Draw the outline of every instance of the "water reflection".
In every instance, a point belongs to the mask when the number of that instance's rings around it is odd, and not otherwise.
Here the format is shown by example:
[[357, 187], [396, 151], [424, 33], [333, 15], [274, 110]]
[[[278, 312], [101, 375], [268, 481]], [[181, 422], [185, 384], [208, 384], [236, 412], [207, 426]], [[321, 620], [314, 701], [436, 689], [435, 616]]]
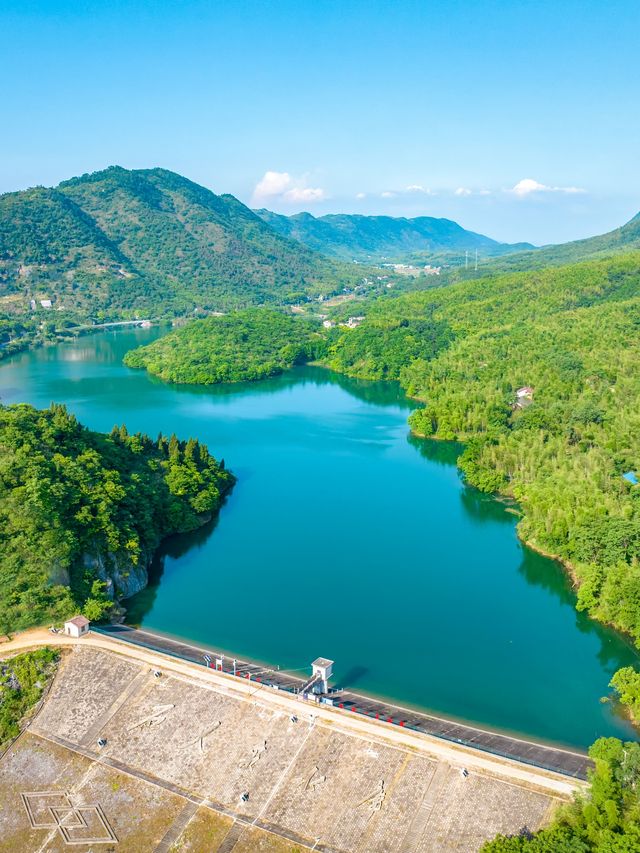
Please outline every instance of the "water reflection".
[[575, 626], [580, 633], [596, 637], [599, 642], [598, 659], [603, 667], [612, 673], [615, 669], [628, 665], [637, 664], [638, 656], [630, 640], [613, 632], [605, 626], [591, 619], [586, 612], [575, 610], [576, 596], [570, 577], [560, 563], [543, 556], [525, 546], [522, 550], [522, 560], [518, 569], [529, 585], [540, 587], [555, 597], [574, 612]]
[[440, 465], [449, 467], [456, 464], [458, 458], [464, 449], [464, 445], [459, 442], [437, 440], [420, 438], [409, 432], [407, 436], [407, 442], [416, 449], [423, 458]]
[[152, 610], [159, 591], [166, 564], [166, 559], [178, 560], [188, 554], [192, 555], [203, 548], [219, 524], [220, 514], [218, 513], [207, 523], [192, 531], [167, 537], [161, 542], [152, 559], [148, 574], [149, 580], [147, 587], [140, 592], [123, 602], [126, 612], [126, 620], [128, 624], [139, 625], [143, 622], [145, 615]]
[[[170, 385], [171, 389], [179, 395], [202, 396], [219, 400], [226, 398], [249, 398], [254, 396], [275, 395], [291, 389], [309, 385], [317, 387], [335, 385], [361, 401], [378, 406], [387, 407], [397, 407], [409, 410], [415, 406], [403, 393], [398, 383], [393, 382], [383, 383], [347, 377], [325, 368], [310, 365], [301, 367], [295, 367], [277, 376], [255, 382], [226, 383], [215, 385]], [[152, 384], [166, 387], [166, 383], [156, 377], [147, 374], [148, 379]]]
[[495, 496], [484, 493], [470, 486], [466, 486], [461, 490], [460, 498], [466, 514], [470, 518], [483, 523], [490, 522], [506, 525], [513, 526], [518, 517], [513, 513], [511, 503], [500, 500], [496, 500]]

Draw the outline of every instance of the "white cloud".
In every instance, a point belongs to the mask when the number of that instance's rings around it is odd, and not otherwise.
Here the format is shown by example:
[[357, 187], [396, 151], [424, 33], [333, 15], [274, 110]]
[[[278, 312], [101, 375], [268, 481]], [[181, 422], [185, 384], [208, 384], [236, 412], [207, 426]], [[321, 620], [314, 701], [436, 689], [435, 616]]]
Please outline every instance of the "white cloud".
[[515, 195], [520, 197], [524, 197], [534, 193], [556, 192], [570, 194], [584, 193], [586, 190], [573, 186], [561, 187], [544, 185], [530, 178], [526, 178], [521, 180], [509, 191]]
[[391, 191], [384, 191], [380, 194], [381, 198], [391, 198], [395, 197], [398, 193]]
[[485, 188], [479, 189], [473, 189], [466, 187], [459, 187], [454, 191], [454, 195], [459, 197], [482, 196], [489, 196], [493, 194], [491, 190]]
[[268, 201], [279, 200], [288, 203], [313, 203], [327, 198], [324, 188], [306, 186], [306, 177], [295, 179], [287, 172], [267, 171], [255, 187], [252, 200], [254, 204], [264, 203]]
[[286, 172], [267, 171], [254, 189], [254, 198], [269, 198], [275, 196], [282, 195], [290, 184], [292, 180], [290, 175]]
[[366, 193], [362, 192], [358, 192], [355, 197], [355, 198], [360, 200], [366, 198]]
[[294, 187], [283, 194], [283, 198], [287, 201], [292, 202], [297, 202], [301, 201], [308, 202], [313, 202], [322, 200], [326, 197], [325, 192], [322, 188], [300, 187]]
[[427, 195], [431, 196], [436, 194], [432, 190], [421, 185], [413, 184], [405, 187], [405, 192], [410, 193], [418, 193]]

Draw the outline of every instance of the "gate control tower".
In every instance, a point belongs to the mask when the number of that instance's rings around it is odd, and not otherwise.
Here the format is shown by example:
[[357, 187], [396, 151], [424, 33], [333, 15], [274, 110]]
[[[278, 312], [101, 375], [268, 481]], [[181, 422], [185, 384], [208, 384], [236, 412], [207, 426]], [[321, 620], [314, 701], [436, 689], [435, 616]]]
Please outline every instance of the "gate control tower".
[[312, 676], [316, 679], [313, 685], [313, 692], [325, 694], [329, 692], [328, 681], [332, 676], [332, 669], [334, 661], [320, 657], [312, 662]]

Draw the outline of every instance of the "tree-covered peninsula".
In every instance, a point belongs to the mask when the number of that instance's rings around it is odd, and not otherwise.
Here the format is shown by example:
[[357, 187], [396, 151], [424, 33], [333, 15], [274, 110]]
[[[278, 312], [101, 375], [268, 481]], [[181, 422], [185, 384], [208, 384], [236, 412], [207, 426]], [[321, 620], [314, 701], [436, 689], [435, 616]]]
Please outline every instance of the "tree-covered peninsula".
[[248, 309], [227, 315], [194, 321], [147, 345], [131, 351], [125, 357], [125, 365], [145, 369], [168, 382], [203, 384], [256, 380], [276, 375], [295, 365], [313, 359], [324, 350], [324, 339], [315, 324], [277, 311], [265, 309]]
[[196, 528], [218, 511], [224, 495], [234, 484], [234, 476], [196, 440], [180, 441], [175, 436], [153, 439], [141, 434], [129, 435], [125, 427], [115, 427], [110, 435], [94, 432], [81, 425], [62, 405], [39, 411], [27, 405], [0, 407], [0, 629], [3, 633], [64, 618], [79, 610], [92, 620], [108, 614], [120, 598], [141, 589], [147, 582], [147, 564], [163, 536]]

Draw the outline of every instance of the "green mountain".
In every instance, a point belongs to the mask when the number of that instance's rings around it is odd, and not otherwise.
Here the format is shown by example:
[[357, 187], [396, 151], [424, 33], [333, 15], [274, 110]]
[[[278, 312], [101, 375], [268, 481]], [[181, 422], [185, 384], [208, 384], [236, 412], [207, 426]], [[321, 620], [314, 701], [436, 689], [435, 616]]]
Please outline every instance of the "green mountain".
[[280, 215], [264, 209], [254, 211], [266, 222], [282, 235], [328, 255], [347, 260], [379, 260], [383, 258], [404, 259], [417, 255], [426, 261], [431, 256], [478, 250], [480, 256], [485, 257], [534, 248], [531, 244], [503, 244], [482, 235], [466, 230], [455, 222], [444, 218], [422, 217], [410, 219], [385, 216], [370, 216], [339, 214], [322, 216], [317, 218], [308, 213], [302, 213], [291, 216]]
[[[521, 252], [496, 259], [489, 261], [491, 272], [534, 270], [550, 266], [558, 266], [617, 254], [640, 249], [640, 212], [626, 224], [605, 234], [563, 244], [546, 246], [531, 252]], [[486, 267], [482, 274], [487, 275]]]
[[130, 171], [116, 166], [64, 182], [54, 189], [38, 188], [0, 196], [0, 310], [27, 310], [31, 299], [50, 298], [57, 309], [64, 308], [72, 314], [109, 317], [146, 312], [156, 315], [192, 312], [195, 307], [210, 310], [254, 304], [291, 302], [302, 295], [337, 292], [358, 278], [357, 271], [321, 257], [298, 243], [284, 238], [231, 195], [218, 195], [172, 172], [160, 168]]

